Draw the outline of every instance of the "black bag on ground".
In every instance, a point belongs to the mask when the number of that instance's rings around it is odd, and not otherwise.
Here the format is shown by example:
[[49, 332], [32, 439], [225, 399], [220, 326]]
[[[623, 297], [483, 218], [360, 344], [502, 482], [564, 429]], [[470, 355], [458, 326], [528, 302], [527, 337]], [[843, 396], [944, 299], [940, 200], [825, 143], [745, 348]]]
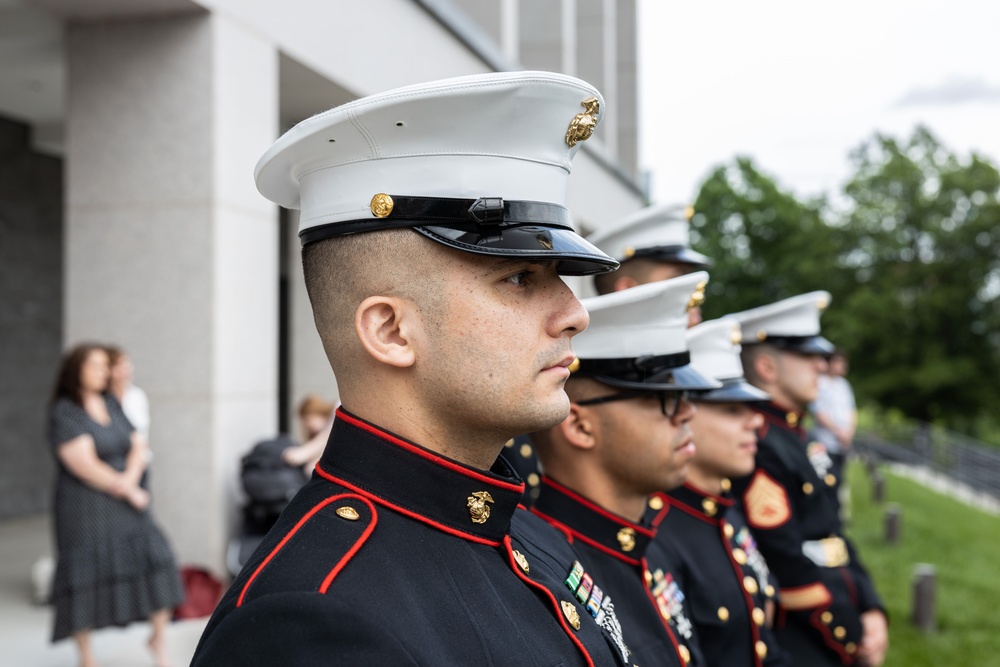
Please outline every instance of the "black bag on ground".
[[241, 481], [248, 498], [245, 514], [248, 520], [266, 529], [277, 517], [294, 495], [306, 483], [306, 476], [301, 467], [287, 465], [282, 457], [282, 452], [287, 448], [297, 446], [296, 440], [287, 435], [280, 435], [274, 438], [256, 443], [249, 453], [242, 458], [241, 467]]

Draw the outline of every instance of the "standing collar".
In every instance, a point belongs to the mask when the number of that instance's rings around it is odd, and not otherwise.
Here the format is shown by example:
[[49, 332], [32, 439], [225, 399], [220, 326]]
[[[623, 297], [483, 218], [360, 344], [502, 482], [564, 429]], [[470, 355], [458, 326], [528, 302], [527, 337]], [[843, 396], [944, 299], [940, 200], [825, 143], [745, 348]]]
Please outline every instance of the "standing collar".
[[508, 533], [511, 519], [525, 488], [508, 464], [499, 456], [491, 471], [481, 471], [436, 453], [384, 430], [349, 413], [341, 407], [338, 411], [326, 449], [316, 468], [318, 474], [328, 480], [358, 492], [373, 501], [443, 531], [475, 542], [498, 545]]
[[801, 435], [805, 433], [802, 424], [805, 413], [801, 411], [793, 409], [788, 409], [772, 401], [753, 404], [753, 408], [763, 415], [767, 424], [777, 426], [789, 431], [793, 431]]
[[574, 538], [630, 564], [638, 565], [655, 534], [654, 530], [614, 514], [572, 490], [543, 475], [541, 491], [532, 511], [547, 521], [558, 524], [571, 533]]
[[717, 495], [706, 493], [696, 488], [689, 483], [685, 484], [667, 493], [667, 501], [671, 506], [683, 511], [711, 524], [716, 525], [724, 518], [727, 510], [735, 504], [731, 492], [725, 492], [721, 495]]

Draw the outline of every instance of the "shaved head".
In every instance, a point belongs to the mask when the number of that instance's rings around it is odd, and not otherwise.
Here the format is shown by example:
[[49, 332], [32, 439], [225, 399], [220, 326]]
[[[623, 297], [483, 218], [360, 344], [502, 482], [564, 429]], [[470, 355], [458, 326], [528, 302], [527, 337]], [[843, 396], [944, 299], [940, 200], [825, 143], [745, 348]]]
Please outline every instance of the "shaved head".
[[445, 273], [442, 268], [447, 250], [410, 229], [392, 229], [342, 236], [310, 243], [302, 249], [304, 278], [318, 332], [339, 384], [349, 386], [357, 372], [364, 354], [354, 328], [355, 312], [362, 301], [372, 296], [396, 296], [412, 301], [423, 312], [433, 316], [443, 303]]

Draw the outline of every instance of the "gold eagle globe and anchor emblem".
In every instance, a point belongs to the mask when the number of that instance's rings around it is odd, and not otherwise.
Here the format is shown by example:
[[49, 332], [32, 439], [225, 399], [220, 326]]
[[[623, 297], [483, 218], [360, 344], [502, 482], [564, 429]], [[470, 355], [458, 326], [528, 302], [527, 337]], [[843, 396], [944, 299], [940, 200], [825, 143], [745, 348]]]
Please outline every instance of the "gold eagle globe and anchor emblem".
[[477, 524], [483, 524], [489, 519], [491, 510], [487, 503], [493, 503], [495, 502], [489, 492], [485, 491], [475, 492], [466, 499], [472, 521]]
[[572, 121], [566, 133], [565, 140], [568, 146], [573, 147], [580, 141], [584, 141], [591, 137], [596, 127], [600, 110], [600, 100], [596, 97], [591, 97], [582, 101], [581, 103], [585, 111], [576, 115]]
[[696, 286], [695, 290], [690, 299], [687, 305], [687, 312], [697, 307], [699, 307], [705, 302], [705, 289], [707, 285], [707, 281], [701, 281]]
[[632, 551], [636, 547], [635, 530], [630, 527], [624, 527], [618, 531], [616, 537], [622, 550], [627, 553]]

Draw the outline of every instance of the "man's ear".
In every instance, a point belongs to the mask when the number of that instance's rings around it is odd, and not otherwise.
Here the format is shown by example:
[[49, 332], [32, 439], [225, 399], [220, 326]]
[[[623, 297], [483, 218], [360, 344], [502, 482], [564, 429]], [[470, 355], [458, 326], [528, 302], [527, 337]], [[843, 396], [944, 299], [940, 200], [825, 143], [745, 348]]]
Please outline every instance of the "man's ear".
[[635, 287], [640, 284], [634, 277], [627, 275], [621, 275], [614, 280], [613, 287], [614, 291], [621, 291]]
[[355, 331], [366, 352], [377, 361], [393, 367], [404, 368], [414, 365], [416, 352], [413, 342], [419, 318], [409, 302], [399, 298], [383, 296], [372, 296], [364, 300], [355, 311]]
[[558, 425], [561, 435], [573, 448], [585, 450], [593, 449], [597, 442], [597, 431], [598, 425], [591, 411], [574, 403], [570, 404], [570, 412], [566, 419]]
[[756, 356], [753, 362], [756, 375], [764, 383], [770, 385], [774, 384], [777, 380], [778, 376], [778, 359], [774, 354], [768, 353], [761, 353]]

